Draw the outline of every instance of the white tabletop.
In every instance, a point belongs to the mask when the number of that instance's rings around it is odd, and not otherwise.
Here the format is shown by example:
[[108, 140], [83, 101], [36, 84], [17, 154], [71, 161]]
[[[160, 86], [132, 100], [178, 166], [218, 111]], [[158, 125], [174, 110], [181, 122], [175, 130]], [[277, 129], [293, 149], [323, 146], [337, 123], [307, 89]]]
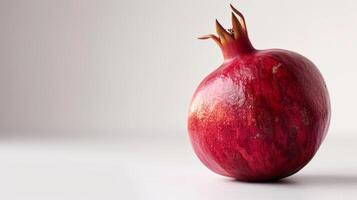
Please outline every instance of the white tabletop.
[[2, 199], [21, 199], [52, 200], [59, 199], [74, 200], [83, 199], [87, 200], [98, 199], [112, 200], [123, 199], [202, 199], [206, 200], [229, 199], [325, 199], [357, 199], [357, 151], [356, 138], [345, 137], [330, 133], [317, 155], [301, 172], [277, 183], [242, 183], [214, 174], [201, 164], [194, 155], [185, 133], [181, 137], [173, 138], [128, 138], [106, 139], [73, 139], [69, 138], [35, 139], [2, 139], [0, 143], [0, 187]]

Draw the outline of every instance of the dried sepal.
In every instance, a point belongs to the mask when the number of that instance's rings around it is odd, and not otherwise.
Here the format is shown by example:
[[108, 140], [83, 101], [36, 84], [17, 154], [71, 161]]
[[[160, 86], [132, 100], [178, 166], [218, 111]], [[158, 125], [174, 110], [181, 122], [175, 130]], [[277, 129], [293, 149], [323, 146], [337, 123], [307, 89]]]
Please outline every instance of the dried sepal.
[[239, 20], [241, 25], [245, 31], [245, 32], [247, 31], [245, 19], [242, 13], [237, 10], [231, 3], [230, 6], [234, 13], [238, 15], [240, 19]]
[[201, 40], [207, 39], [211, 39], [215, 41], [221, 48], [222, 46], [220, 39], [215, 35], [211, 34], [208, 35], [206, 35], [198, 37], [198, 39], [203, 39]]
[[244, 34], [245, 31], [244, 30], [241, 23], [238, 20], [235, 14], [233, 12], [232, 15], [232, 25], [233, 29], [232, 27], [233, 32], [232, 30], [235, 39], [236, 39], [240, 36], [238, 35]]
[[232, 33], [227, 32], [223, 27], [218, 21], [217, 19], [216, 21], [216, 31], [220, 39], [222, 45], [223, 45], [228, 42], [234, 41], [233, 35], [230, 34]]

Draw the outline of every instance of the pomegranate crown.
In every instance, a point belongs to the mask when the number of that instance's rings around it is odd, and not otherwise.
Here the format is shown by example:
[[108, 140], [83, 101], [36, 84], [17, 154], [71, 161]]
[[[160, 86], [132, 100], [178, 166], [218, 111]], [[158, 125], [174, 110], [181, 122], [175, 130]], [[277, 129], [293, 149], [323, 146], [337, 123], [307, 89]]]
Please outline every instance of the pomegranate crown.
[[242, 13], [240, 12], [230, 4], [232, 11], [232, 28], [227, 30], [219, 23], [216, 18], [216, 31], [218, 36], [211, 34], [202, 36], [197, 39], [212, 39], [218, 44], [221, 49], [223, 53], [224, 58], [227, 59], [233, 58], [243, 54], [247, 54], [253, 52], [255, 50], [250, 41], [248, 37], [248, 33], [247, 31], [245, 19]]

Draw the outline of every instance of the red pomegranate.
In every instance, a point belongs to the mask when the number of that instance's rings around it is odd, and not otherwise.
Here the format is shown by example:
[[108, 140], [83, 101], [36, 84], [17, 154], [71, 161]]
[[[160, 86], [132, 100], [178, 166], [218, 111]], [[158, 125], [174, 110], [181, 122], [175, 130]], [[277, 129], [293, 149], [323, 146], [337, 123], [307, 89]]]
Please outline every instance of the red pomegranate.
[[330, 104], [328, 92], [322, 76], [313, 63], [305, 57], [294, 52], [280, 49], [256, 50], [249, 41], [244, 16], [232, 6], [232, 29], [226, 30], [216, 21], [217, 36], [209, 35], [199, 38], [204, 39], [211, 38], [219, 45], [223, 53], [224, 61], [222, 65], [203, 80], [193, 95], [189, 110], [188, 123], [188, 130], [191, 142], [195, 152], [201, 161], [210, 169], [216, 173], [243, 181], [274, 181], [292, 175], [304, 167], [312, 158], [326, 136], [330, 120]]

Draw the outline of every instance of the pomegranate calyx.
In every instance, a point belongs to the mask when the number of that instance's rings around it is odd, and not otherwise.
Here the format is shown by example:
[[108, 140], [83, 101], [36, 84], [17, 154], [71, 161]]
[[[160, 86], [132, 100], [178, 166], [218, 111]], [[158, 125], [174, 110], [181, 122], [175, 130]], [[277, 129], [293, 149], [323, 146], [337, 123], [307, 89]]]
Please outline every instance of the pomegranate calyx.
[[197, 39], [212, 39], [218, 44], [221, 49], [223, 53], [224, 59], [230, 59], [237, 56], [253, 52], [255, 50], [250, 41], [248, 36], [245, 19], [243, 15], [235, 8], [230, 4], [230, 6], [233, 10], [232, 15], [232, 28], [227, 30], [219, 23], [216, 18], [216, 31], [218, 36], [211, 34], [202, 36]]

